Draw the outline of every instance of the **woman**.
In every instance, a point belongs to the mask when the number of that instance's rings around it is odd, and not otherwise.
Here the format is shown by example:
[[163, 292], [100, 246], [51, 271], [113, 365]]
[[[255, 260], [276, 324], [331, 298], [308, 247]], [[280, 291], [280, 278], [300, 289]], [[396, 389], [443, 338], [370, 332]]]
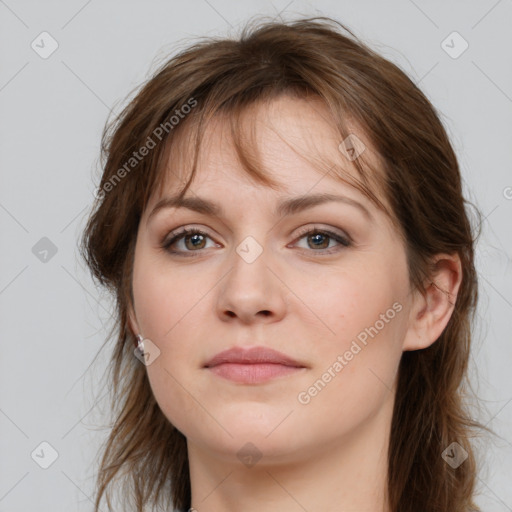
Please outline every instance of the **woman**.
[[340, 23], [323, 17], [248, 25], [238, 40], [203, 40], [167, 61], [104, 133], [103, 150], [106, 159], [97, 200], [82, 239], [82, 252], [95, 277], [112, 291], [117, 301], [116, 344], [111, 365], [115, 419], [99, 470], [96, 509], [124, 481], [124, 510], [143, 510], [152, 505], [200, 511], [350, 511], [449, 512], [477, 510], [473, 500], [476, 466], [469, 438], [475, 425], [462, 405], [477, 287], [473, 256], [474, 238], [465, 208], [458, 163], [446, 133], [431, 103], [398, 67], [373, 52]]

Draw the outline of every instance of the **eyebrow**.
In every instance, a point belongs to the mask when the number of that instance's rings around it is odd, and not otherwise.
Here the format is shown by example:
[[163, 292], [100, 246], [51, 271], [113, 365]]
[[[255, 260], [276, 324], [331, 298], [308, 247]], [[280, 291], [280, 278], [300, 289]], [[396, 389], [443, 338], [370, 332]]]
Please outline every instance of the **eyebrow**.
[[[299, 196], [283, 200], [278, 205], [275, 213], [280, 216], [288, 216], [313, 207], [319, 205], [329, 202], [341, 202], [357, 208], [371, 221], [373, 221], [373, 217], [369, 210], [361, 203], [353, 199], [346, 196], [327, 193], [314, 194]], [[159, 211], [166, 208], [185, 208], [201, 214], [220, 217], [224, 214], [221, 206], [209, 200], [198, 197], [186, 197], [172, 196], [164, 198], [158, 202], [149, 215], [147, 221]]]

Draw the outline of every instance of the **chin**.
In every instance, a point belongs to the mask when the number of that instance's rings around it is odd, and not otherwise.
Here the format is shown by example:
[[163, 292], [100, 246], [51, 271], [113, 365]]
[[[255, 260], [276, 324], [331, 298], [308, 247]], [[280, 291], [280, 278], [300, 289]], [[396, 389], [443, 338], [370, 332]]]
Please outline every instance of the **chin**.
[[186, 437], [190, 436], [195, 439], [202, 439], [201, 444], [214, 445], [224, 451], [237, 451], [248, 442], [252, 442], [263, 450], [282, 453], [286, 453], [296, 442], [297, 437], [294, 433], [300, 428], [292, 418], [291, 409], [268, 412], [268, 407], [266, 413], [262, 406], [259, 413], [249, 406], [245, 409], [241, 407], [224, 414], [210, 410], [217, 421], [189, 421], [182, 431]]
[[[296, 463], [303, 459], [306, 447], [299, 445], [290, 431], [284, 431], [280, 433], [275, 432], [268, 436], [268, 432], [262, 433], [253, 428], [244, 425], [231, 432], [234, 437], [224, 436], [217, 436], [211, 437], [205, 432], [200, 434], [201, 437], [193, 442], [207, 448], [223, 461], [238, 464], [242, 463], [249, 467], [253, 463], [260, 467]], [[246, 462], [249, 457], [249, 463]]]

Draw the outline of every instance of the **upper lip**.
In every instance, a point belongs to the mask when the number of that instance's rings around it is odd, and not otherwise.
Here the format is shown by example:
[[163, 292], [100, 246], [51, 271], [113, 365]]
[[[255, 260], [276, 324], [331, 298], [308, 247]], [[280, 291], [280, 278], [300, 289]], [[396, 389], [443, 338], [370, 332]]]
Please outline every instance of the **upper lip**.
[[251, 364], [264, 363], [269, 363], [278, 364], [295, 367], [305, 367], [305, 365], [280, 352], [274, 350], [270, 348], [261, 346], [258, 346], [249, 348], [235, 347], [222, 351], [206, 362], [205, 367], [213, 367], [225, 363]]

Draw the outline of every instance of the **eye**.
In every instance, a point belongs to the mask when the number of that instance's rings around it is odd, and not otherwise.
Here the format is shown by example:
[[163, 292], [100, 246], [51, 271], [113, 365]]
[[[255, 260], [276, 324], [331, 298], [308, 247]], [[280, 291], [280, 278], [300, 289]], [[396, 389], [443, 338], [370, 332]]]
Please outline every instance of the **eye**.
[[[162, 242], [161, 247], [172, 254], [182, 254], [188, 252], [197, 252], [205, 247], [207, 237], [211, 239], [208, 233], [196, 228], [185, 228], [177, 232], [172, 233], [170, 238], [166, 239]], [[184, 243], [185, 250], [182, 248], [178, 248], [178, 250], [171, 248], [175, 245], [179, 245], [180, 241]]]
[[[351, 241], [349, 237], [332, 231], [327, 229], [322, 229], [315, 227], [310, 227], [299, 233], [299, 240], [305, 238], [309, 249], [322, 254], [330, 254], [341, 251], [343, 247], [350, 247]], [[334, 248], [329, 246], [332, 241], [336, 242], [342, 247]], [[324, 250], [329, 249], [331, 250]]]

